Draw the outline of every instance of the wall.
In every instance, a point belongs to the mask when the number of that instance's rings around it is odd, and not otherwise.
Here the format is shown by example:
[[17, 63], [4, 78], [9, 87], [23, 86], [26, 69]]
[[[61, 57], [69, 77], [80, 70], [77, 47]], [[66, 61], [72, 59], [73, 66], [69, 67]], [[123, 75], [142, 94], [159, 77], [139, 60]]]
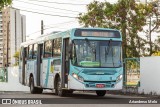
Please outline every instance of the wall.
[[24, 86], [19, 83], [19, 76], [18, 67], [9, 67], [8, 70], [8, 82], [7, 83], [3, 82], [0, 82], [0, 91], [29, 91], [30, 90], [28, 86]]
[[156, 95], [160, 95], [160, 56], [154, 56], [150, 57], [141, 57], [140, 60], [140, 86], [138, 90], [139, 93], [149, 94]]

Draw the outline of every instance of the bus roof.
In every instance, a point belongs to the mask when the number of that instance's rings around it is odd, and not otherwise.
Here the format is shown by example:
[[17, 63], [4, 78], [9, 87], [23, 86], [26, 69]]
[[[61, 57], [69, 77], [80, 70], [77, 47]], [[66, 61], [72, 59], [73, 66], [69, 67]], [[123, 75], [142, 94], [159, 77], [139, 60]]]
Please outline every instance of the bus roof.
[[[73, 32], [74, 31], [77, 29], [83, 29], [81, 30], [86, 29], [90, 29], [91, 31], [91, 29], [95, 30], [93, 29], [98, 30], [106, 30], [115, 31], [119, 31], [119, 30], [107, 28], [72, 28], [72, 29], [65, 31], [57, 32], [59, 31], [53, 32], [52, 32], [48, 34], [41, 35], [41, 36], [33, 40], [31, 40], [21, 43], [21, 46], [27, 47], [27, 46], [35, 43], [40, 44], [47, 40], [54, 39], [60, 37], [69, 37]], [[69, 35], [66, 35], [67, 34]]]

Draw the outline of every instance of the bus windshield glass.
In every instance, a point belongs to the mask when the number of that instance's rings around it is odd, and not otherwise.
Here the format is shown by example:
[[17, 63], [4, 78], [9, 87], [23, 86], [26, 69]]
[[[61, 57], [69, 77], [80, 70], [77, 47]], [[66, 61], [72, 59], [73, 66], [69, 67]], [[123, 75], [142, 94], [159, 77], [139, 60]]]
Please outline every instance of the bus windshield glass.
[[111, 40], [106, 41], [102, 40], [104, 41], [90, 40], [87, 39], [83, 40], [74, 40], [73, 44], [72, 53], [72, 63], [74, 66], [87, 67], [120, 67], [122, 66], [121, 61], [121, 42], [119, 41], [109, 41]]

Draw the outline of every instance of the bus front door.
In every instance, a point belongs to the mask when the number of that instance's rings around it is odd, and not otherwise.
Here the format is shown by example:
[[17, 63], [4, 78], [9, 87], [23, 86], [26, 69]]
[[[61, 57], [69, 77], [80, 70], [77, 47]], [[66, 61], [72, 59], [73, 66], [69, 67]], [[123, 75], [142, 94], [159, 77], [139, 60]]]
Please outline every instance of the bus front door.
[[63, 51], [64, 49], [63, 53], [62, 57], [63, 55], [62, 60], [62, 70], [61, 74], [62, 78], [62, 88], [67, 88], [67, 86], [69, 86], [64, 84], [68, 84], [68, 80], [69, 70], [69, 38], [64, 38], [63, 41]]
[[43, 49], [43, 44], [38, 44], [38, 48], [37, 57], [37, 86], [40, 86], [41, 84], [41, 78], [42, 80], [41, 75], [41, 71], [42, 73], [41, 68], [42, 61]]

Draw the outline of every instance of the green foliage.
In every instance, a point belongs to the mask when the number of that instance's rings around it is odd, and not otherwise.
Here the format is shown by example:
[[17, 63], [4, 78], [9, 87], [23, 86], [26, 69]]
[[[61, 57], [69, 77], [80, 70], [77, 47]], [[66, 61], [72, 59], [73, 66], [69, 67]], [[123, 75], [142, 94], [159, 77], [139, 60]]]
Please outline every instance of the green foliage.
[[[79, 23], [85, 26], [86, 27], [98, 27], [111, 28], [115, 28], [121, 30], [123, 38], [123, 56], [126, 57], [137, 57], [145, 55], [147, 50], [145, 47], [146, 44], [150, 44], [145, 39], [141, 38], [138, 34], [138, 32], [144, 31], [143, 27], [148, 24], [146, 22], [148, 17], [156, 16], [158, 15], [158, 11], [155, 8], [152, 3], [144, 4], [137, 4], [136, 5], [135, 0], [118, 0], [118, 2], [114, 4], [110, 4], [109, 2], [100, 2], [94, 1], [87, 6], [88, 13], [87, 11], [87, 13], [79, 14]], [[153, 24], [156, 26], [153, 30], [157, 29], [160, 22], [157, 17], [157, 21], [156, 19]]]
[[4, 7], [12, 4], [12, 0], [0, 0], [0, 10]]
[[79, 15], [83, 17], [79, 17], [80, 20], [79, 21], [80, 23], [84, 23], [85, 25], [83, 26], [87, 27], [90, 26], [95, 27], [99, 26], [97, 27], [102, 27], [102, 23], [105, 23], [103, 21], [104, 17], [104, 13], [103, 10], [104, 4], [100, 2], [97, 1], [93, 1], [93, 3], [89, 4], [87, 7], [88, 12], [89, 13], [85, 14], [80, 13]]
[[14, 65], [15, 66], [19, 65], [19, 56], [20, 52], [18, 51], [16, 52], [15, 52], [14, 56], [12, 57], [14, 57], [16, 61]]

